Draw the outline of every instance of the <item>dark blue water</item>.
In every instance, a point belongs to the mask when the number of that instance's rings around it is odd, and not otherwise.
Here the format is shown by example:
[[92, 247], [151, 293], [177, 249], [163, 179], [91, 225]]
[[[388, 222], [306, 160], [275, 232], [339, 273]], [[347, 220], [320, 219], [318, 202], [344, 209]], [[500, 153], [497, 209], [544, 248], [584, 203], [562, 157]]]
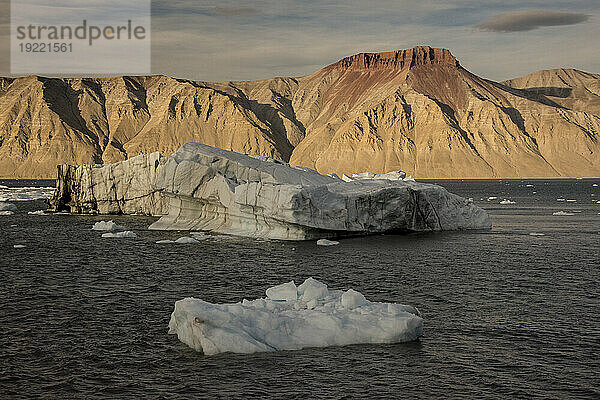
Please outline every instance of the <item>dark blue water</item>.
[[[489, 232], [456, 232], [345, 239], [336, 247], [317, 247], [314, 242], [262, 242], [243, 239], [213, 240], [194, 245], [157, 245], [154, 241], [184, 236], [183, 232], [153, 232], [144, 230], [153, 219], [145, 217], [112, 217], [116, 222], [138, 232], [135, 239], [101, 239], [101, 233], [90, 230], [92, 224], [107, 217], [83, 216], [34, 216], [26, 213], [45, 207], [42, 201], [19, 202], [16, 215], [0, 217], [0, 399], [9, 398], [321, 398], [587, 398], [600, 398], [600, 212], [598, 180], [532, 181], [442, 181], [453, 192], [471, 198], [490, 212], [495, 228]], [[212, 302], [234, 302], [263, 296], [267, 286], [291, 280], [302, 281], [310, 275], [336, 288], [355, 288], [372, 300], [415, 304], [425, 317], [424, 335], [418, 342], [390, 345], [364, 345], [248, 355], [226, 354], [207, 357], [190, 349], [166, 331], [174, 301], [191, 295]], [[573, 216], [552, 216], [559, 210], [573, 212]], [[505, 198], [516, 201], [514, 205], [497, 204]], [[31, 185], [27, 182], [0, 182], [5, 185]], [[558, 197], [577, 201], [557, 202]], [[546, 236], [529, 236], [532, 231]]]

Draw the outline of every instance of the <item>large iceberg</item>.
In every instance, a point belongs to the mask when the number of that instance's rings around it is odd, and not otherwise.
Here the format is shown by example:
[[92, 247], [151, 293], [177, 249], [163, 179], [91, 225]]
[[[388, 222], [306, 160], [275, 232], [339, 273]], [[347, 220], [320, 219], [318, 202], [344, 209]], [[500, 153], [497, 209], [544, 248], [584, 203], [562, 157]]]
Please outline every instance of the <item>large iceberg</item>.
[[468, 200], [448, 192], [440, 186], [403, 179], [399, 172], [374, 176], [366, 174], [345, 181], [335, 176], [322, 175], [312, 170], [292, 166], [266, 157], [245, 155], [196, 143], [186, 143], [172, 156], [164, 157], [157, 153], [137, 156], [125, 161], [109, 165], [59, 166], [57, 189], [50, 203], [54, 211], [109, 214], [144, 214], [162, 217], [149, 228], [160, 230], [194, 230], [253, 237], [292, 240], [305, 240], [377, 233], [469, 229], [489, 229], [491, 224], [487, 213]]
[[189, 298], [177, 301], [169, 323], [169, 333], [176, 334], [181, 341], [196, 350], [208, 355], [225, 352], [244, 353], [264, 352], [284, 350], [296, 350], [309, 347], [338, 346], [356, 344], [398, 343], [416, 340], [422, 334], [423, 320], [415, 307], [391, 303], [370, 302], [358, 291], [329, 290], [326, 285], [309, 277], [303, 284], [297, 287], [293, 281], [267, 289], [267, 297], [233, 304], [212, 304], [199, 299]]

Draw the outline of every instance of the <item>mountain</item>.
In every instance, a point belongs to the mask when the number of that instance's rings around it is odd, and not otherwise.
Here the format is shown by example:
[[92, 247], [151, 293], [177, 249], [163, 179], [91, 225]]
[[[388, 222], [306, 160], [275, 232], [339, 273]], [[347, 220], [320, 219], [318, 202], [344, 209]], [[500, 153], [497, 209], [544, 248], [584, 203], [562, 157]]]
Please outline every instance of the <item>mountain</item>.
[[310, 75], [296, 78], [278, 78], [248, 82], [207, 83], [158, 76], [72, 79], [34, 77], [0, 78], [0, 176], [12, 178], [55, 177], [58, 163], [107, 163], [119, 161], [144, 152], [159, 151], [168, 156], [185, 142], [196, 141], [229, 150], [272, 157], [327, 173], [384, 172], [401, 169], [419, 178], [600, 177], [600, 75], [569, 69], [541, 71], [521, 78], [498, 82], [483, 79], [464, 69], [449, 50], [419, 46], [411, 49], [382, 53], [363, 53], [345, 58]]

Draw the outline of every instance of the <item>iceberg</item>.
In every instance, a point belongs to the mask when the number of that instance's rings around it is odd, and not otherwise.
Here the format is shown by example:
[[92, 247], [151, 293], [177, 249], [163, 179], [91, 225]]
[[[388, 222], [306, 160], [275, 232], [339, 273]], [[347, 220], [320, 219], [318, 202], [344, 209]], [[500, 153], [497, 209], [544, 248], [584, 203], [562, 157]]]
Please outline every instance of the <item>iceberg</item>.
[[126, 229], [124, 227], [117, 224], [111, 220], [109, 221], [101, 221], [97, 222], [92, 226], [92, 230], [101, 231], [111, 231], [122, 230]]
[[174, 240], [160, 240], [155, 243], [159, 244], [192, 244], [199, 243], [199, 240], [196, 239], [191, 237], [185, 237], [185, 236], [177, 239], [173, 241]]
[[556, 212], [555, 212], [551, 215], [558, 216], [572, 216], [575, 214], [573, 213], [562, 211], [558, 211]]
[[296, 167], [267, 157], [251, 156], [219, 149], [198, 143], [187, 143], [171, 156], [164, 157], [157, 153], [136, 156], [125, 161], [109, 165], [59, 166], [57, 189], [50, 203], [53, 210], [80, 213], [119, 214], [144, 214], [161, 217], [148, 229], [201, 231], [248, 237], [289, 240], [308, 240], [393, 232], [433, 231], [491, 228], [491, 222], [486, 212], [464, 198], [450, 193], [440, 186], [416, 182], [397, 172], [386, 174], [386, 178], [373, 174], [347, 181], [334, 176], [323, 175], [306, 168]]
[[131, 231], [122, 231], [124, 232], [119, 232], [115, 233], [109, 232], [102, 234], [102, 238], [134, 238], [138, 236], [133, 232]]
[[34, 211], [30, 211], [29, 210], [28, 215], [47, 215], [44, 210], [38, 210]]
[[317, 240], [317, 245], [322, 246], [331, 246], [338, 245], [339, 243], [339, 241], [333, 241], [326, 239], [321, 239]]
[[12, 212], [17, 211], [17, 207], [14, 204], [6, 202], [0, 202], [0, 211], [10, 211]]
[[371, 302], [355, 290], [329, 290], [326, 285], [309, 277], [304, 283], [296, 288], [293, 281], [267, 289], [267, 297], [233, 304], [212, 304], [200, 299], [188, 298], [177, 301], [169, 323], [169, 333], [177, 335], [180, 341], [192, 348], [207, 355], [212, 355], [224, 352], [243, 353], [268, 352], [286, 350], [296, 350], [309, 347], [339, 346], [355, 344], [373, 344], [406, 342], [416, 340], [422, 335], [423, 320], [415, 307], [391, 303]]

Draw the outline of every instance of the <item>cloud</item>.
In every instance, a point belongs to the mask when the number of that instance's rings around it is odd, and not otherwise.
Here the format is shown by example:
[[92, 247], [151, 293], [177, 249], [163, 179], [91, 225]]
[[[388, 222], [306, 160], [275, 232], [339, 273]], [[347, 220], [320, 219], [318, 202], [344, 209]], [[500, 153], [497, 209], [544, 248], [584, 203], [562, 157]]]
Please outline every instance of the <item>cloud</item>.
[[258, 12], [255, 8], [247, 7], [226, 7], [218, 6], [214, 8], [214, 12], [221, 15], [229, 16], [250, 15], [255, 14]]
[[540, 10], [526, 10], [522, 11], [510, 12], [496, 15], [475, 27], [482, 30], [497, 32], [505, 32], [528, 31], [547, 26], [571, 25], [581, 23], [589, 19], [589, 15], [578, 13], [574, 13]]

